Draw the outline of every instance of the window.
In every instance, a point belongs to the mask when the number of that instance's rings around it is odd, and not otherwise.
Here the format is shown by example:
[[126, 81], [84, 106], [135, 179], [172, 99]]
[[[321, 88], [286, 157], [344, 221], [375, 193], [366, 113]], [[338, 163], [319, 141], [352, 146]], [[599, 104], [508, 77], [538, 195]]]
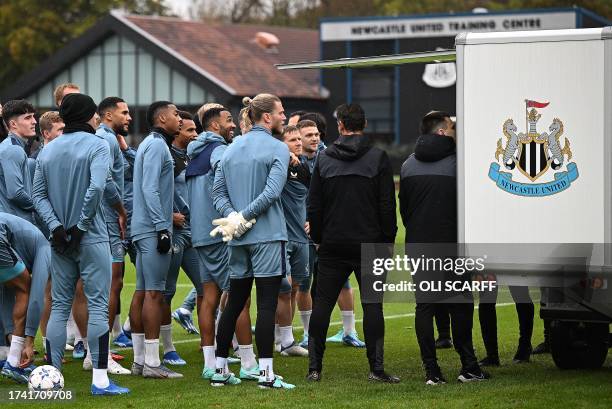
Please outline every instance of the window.
[[353, 78], [352, 84], [353, 90], [353, 102], [360, 104], [364, 109], [368, 123], [365, 133], [386, 136], [393, 133], [394, 129], [394, 72], [392, 68], [385, 68], [383, 69], [367, 69], [353, 70], [352, 74]]
[[139, 142], [149, 131], [145, 118], [148, 106], [155, 100], [171, 100], [180, 108], [193, 112], [203, 103], [215, 101], [215, 97], [199, 85], [125, 37], [115, 35], [110, 37], [73, 63], [71, 66], [46, 83], [28, 98], [41, 112], [56, 108], [51, 96], [56, 85], [66, 82], [74, 82], [80, 86], [82, 92], [91, 96], [97, 104], [106, 96], [120, 96], [128, 103], [133, 121], [129, 132], [135, 142]]

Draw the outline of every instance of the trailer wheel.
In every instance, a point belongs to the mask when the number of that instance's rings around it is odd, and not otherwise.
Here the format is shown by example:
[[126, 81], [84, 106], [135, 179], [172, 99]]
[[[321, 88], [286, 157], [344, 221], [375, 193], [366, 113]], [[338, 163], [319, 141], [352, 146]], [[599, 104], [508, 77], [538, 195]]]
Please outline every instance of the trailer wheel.
[[582, 356], [582, 368], [595, 369], [601, 368], [605, 361], [607, 356], [608, 350], [609, 325], [605, 323], [587, 323], [585, 326], [585, 331], [587, 347], [586, 353]]
[[574, 343], [577, 338], [577, 323], [554, 320], [551, 322], [550, 335], [550, 340], [551, 354], [557, 367], [561, 369], [577, 369], [580, 365], [579, 358]]
[[596, 323], [568, 322], [555, 320], [551, 324], [551, 353], [556, 366], [562, 369], [575, 369], [579, 368], [594, 369], [600, 368], [605, 361], [607, 355], [608, 345], [608, 324], [604, 323]]

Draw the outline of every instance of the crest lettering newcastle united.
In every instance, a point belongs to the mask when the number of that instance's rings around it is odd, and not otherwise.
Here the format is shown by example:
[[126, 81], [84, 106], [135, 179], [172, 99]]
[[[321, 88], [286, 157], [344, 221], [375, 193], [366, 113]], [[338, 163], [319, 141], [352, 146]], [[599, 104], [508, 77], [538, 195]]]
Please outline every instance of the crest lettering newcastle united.
[[[489, 176], [500, 189], [515, 195], [535, 197], [552, 195], [568, 189], [579, 176], [576, 164], [569, 161], [573, 158], [569, 140], [565, 137], [561, 138], [564, 132], [563, 122], [558, 118], [554, 118], [547, 132], [537, 132], [537, 123], [541, 116], [536, 109], [542, 109], [548, 106], [550, 102], [539, 102], [531, 100], [525, 100], [526, 108], [526, 133], [517, 133], [517, 127], [512, 119], [508, 119], [503, 123], [502, 130], [505, 137], [505, 147], [502, 143], [502, 138], [498, 139], [495, 154], [496, 162], [490, 163]], [[524, 175], [531, 182], [527, 183], [520, 183], [512, 179], [513, 175]], [[507, 172], [499, 171], [502, 165]], [[534, 183], [538, 180], [543, 183]]]

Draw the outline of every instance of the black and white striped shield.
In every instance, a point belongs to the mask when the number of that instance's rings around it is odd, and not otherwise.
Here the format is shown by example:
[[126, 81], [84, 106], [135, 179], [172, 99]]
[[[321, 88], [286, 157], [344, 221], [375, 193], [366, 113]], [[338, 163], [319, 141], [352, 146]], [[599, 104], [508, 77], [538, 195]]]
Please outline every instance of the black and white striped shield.
[[547, 154], [548, 147], [546, 142], [540, 143], [533, 141], [526, 143], [520, 143], [521, 150], [517, 166], [522, 173], [532, 181], [534, 181], [543, 174], [545, 173], [549, 166], [549, 160]]

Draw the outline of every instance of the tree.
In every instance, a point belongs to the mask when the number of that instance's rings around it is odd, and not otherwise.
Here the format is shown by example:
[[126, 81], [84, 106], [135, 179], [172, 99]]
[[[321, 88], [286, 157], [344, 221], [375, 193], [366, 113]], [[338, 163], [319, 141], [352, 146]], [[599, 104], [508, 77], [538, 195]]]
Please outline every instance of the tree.
[[303, 27], [318, 28], [319, 18], [341, 16], [363, 16], [381, 14], [382, 8], [378, 0], [250, 0], [196, 0], [191, 12], [192, 18], [208, 21], [222, 21], [228, 23], [259, 23], [273, 25], [296, 26]]
[[270, 24], [285, 25], [289, 25], [295, 13], [308, 7], [309, 3], [316, 3], [316, 1], [310, 0], [230, 0], [226, 1], [210, 0], [197, 0], [192, 7], [191, 12], [191, 16], [195, 19], [199, 19], [207, 21], [222, 21], [228, 23], [256, 23], [266, 22]]
[[152, 14], [165, 15], [169, 12], [161, 0], [56, 0], [52, 1], [38, 0], [3, 0], [0, 6], [0, 59], [3, 63], [0, 67], [0, 89], [4, 88], [22, 74], [31, 70], [72, 39], [80, 35], [112, 9], [121, 8], [129, 12], [137, 14]]
[[612, 20], [612, 1], [608, 0], [332, 0], [197, 0], [192, 10], [192, 18], [197, 19], [220, 21], [231, 23], [256, 23], [317, 28], [321, 18], [328, 17], [367, 16], [459, 12], [466, 12], [480, 6], [490, 10], [501, 10], [581, 6]]
[[612, 2], [609, 0], [460, 0], [386, 0], [377, 0], [378, 5], [380, 6], [383, 14], [388, 15], [430, 13], [436, 13], [453, 11], [456, 12], [464, 12], [469, 11], [476, 7], [482, 7], [492, 10], [504, 10], [538, 8], [565, 7], [581, 6], [612, 21]]

